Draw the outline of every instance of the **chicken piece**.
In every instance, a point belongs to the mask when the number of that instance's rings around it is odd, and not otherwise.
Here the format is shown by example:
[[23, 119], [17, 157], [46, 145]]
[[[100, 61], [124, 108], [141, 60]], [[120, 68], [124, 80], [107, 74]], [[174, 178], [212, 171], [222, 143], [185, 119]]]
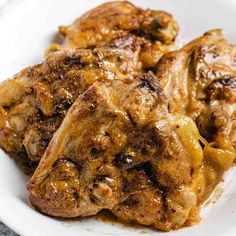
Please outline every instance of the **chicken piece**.
[[236, 145], [236, 55], [236, 47], [229, 44], [227, 40], [223, 37], [220, 30], [213, 30], [200, 37], [178, 51], [168, 53], [162, 57], [157, 66], [157, 77], [166, 96], [169, 100], [169, 109], [172, 114], [183, 114], [192, 117], [196, 122], [201, 134], [207, 141], [212, 142], [214, 146]]
[[[131, 3], [127, 1], [116, 1], [103, 4], [86, 13], [69, 26], [61, 26], [58, 31], [65, 37], [64, 44], [60, 46], [63, 48], [92, 48], [100, 46], [109, 45], [113, 44], [114, 40], [119, 42], [119, 44], [126, 44], [130, 40], [139, 39], [139, 48], [140, 60], [142, 63], [143, 68], [153, 68], [156, 64], [158, 60], [165, 52], [169, 51], [174, 45], [173, 43], [177, 35], [179, 29], [177, 24], [171, 15], [163, 11], [151, 10], [144, 10], [135, 6]], [[52, 50], [57, 49], [54, 44]], [[127, 38], [131, 38], [128, 41]]]
[[202, 144], [204, 148], [205, 159], [202, 168], [205, 180], [208, 184], [208, 196], [221, 179], [224, 172], [231, 166], [232, 162], [235, 158], [236, 132], [236, 51], [236, 47], [229, 44], [227, 40], [223, 37], [220, 30], [213, 30], [190, 43], [178, 51], [168, 53], [162, 57], [157, 66], [157, 77], [165, 95], [168, 99], [168, 103], [169, 111], [173, 114], [181, 114], [192, 118], [196, 123], [200, 133], [208, 142], [208, 145], [202, 138]]
[[[153, 66], [162, 54], [173, 46], [173, 42], [176, 36], [178, 29], [177, 25], [173, 19], [169, 14], [162, 12], [149, 10], [145, 11], [138, 8], [127, 2], [111, 2], [103, 5], [89, 12], [76, 21], [72, 26], [60, 28], [61, 33], [65, 34], [66, 41], [63, 47], [67, 49], [54, 53], [48, 53], [43, 63], [27, 68], [18, 74], [13, 79], [3, 82], [0, 86], [0, 146], [8, 152], [23, 156], [37, 162], [42, 156], [53, 134], [58, 128], [68, 109], [75, 100], [79, 94], [84, 92], [93, 82], [99, 79], [104, 80], [113, 78], [114, 73], [131, 79], [143, 73], [146, 67]], [[77, 48], [87, 48], [95, 48], [86, 50]], [[74, 47], [78, 49], [68, 49]]]
[[[40, 211], [52, 216], [71, 217], [95, 215], [102, 209], [108, 209], [120, 218], [128, 222], [135, 221], [144, 225], [150, 225], [158, 229], [165, 230], [175, 229], [185, 225], [195, 224], [199, 219], [198, 210], [204, 196], [207, 191], [208, 183], [203, 172], [202, 165], [205, 158], [203, 150], [199, 140], [201, 139], [195, 124], [192, 119], [185, 116], [173, 115], [169, 113], [167, 99], [163, 96], [162, 91], [153, 73], [149, 72], [138, 79], [132, 81], [121, 78], [103, 82], [97, 81], [83, 94], [78, 98], [69, 110], [59, 129], [55, 133], [40, 163], [28, 185], [31, 203]], [[226, 156], [225, 163], [229, 161]]]
[[25, 149], [31, 160], [36, 161], [41, 158], [53, 134], [58, 128], [68, 109], [78, 96], [82, 93], [96, 80], [113, 80], [116, 72], [121, 76], [125, 76], [119, 71], [119, 67], [126, 61], [128, 51], [108, 48], [101, 48], [92, 50], [87, 49], [60, 51], [47, 57], [43, 63], [27, 68], [13, 78], [2, 83], [0, 87], [0, 144], [2, 148], [8, 152], [19, 154], [25, 154]]

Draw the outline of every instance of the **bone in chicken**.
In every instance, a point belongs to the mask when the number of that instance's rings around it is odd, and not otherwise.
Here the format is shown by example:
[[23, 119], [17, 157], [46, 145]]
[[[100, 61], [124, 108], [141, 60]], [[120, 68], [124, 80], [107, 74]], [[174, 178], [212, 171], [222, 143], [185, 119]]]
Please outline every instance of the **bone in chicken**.
[[[134, 221], [144, 225], [150, 225], [158, 229], [165, 230], [175, 229], [185, 225], [192, 225], [199, 220], [199, 207], [208, 192], [208, 187], [213, 183], [208, 181], [210, 172], [216, 170], [206, 160], [206, 155], [214, 155], [215, 148], [211, 148], [211, 153], [205, 150], [209, 145], [204, 139], [205, 148], [203, 149], [200, 142], [201, 138], [197, 128], [192, 119], [185, 116], [171, 114], [168, 110], [168, 101], [165, 97], [154, 75], [151, 72], [142, 76], [140, 80], [130, 81], [119, 79], [103, 82], [97, 81], [83, 94], [78, 98], [69, 110], [64, 120], [52, 139], [35, 173], [29, 183], [30, 199], [33, 205], [39, 210], [50, 215], [64, 217], [71, 217], [95, 215], [103, 209], [108, 209], [124, 221]], [[234, 153], [229, 150], [221, 150], [224, 163], [228, 162], [225, 171], [232, 163]], [[213, 180], [216, 185], [219, 175]]]
[[162, 11], [152, 10], [144, 10], [135, 6], [131, 3], [127, 1], [119, 1], [115, 2], [108, 2], [86, 13], [69, 26], [61, 26], [58, 31], [64, 36], [64, 43], [61, 48], [91, 48], [110, 44], [115, 39], [119, 45], [125, 45], [129, 40], [122, 41], [122, 37], [126, 38], [132, 35], [139, 38], [140, 49], [139, 47], [140, 60], [144, 68], [150, 68], [155, 66], [158, 59], [175, 45], [173, 43], [178, 33], [179, 28], [176, 22], [170, 14]]
[[[168, 53], [162, 57], [157, 66], [157, 76], [165, 95], [169, 101], [169, 109], [172, 114], [183, 114], [193, 118], [196, 123], [200, 133], [209, 143], [216, 148], [233, 150], [236, 144], [236, 53], [236, 47], [230, 44], [222, 35], [221, 30], [214, 30], [209, 32], [182, 48], [181, 50]], [[218, 165], [218, 162], [221, 157], [220, 150], [212, 156], [211, 161], [214, 165]], [[220, 165], [224, 165], [223, 160]]]
[[[178, 30], [177, 24], [169, 14], [159, 11], [143, 10], [127, 2], [110, 2], [102, 5], [86, 14], [79, 19], [71, 26], [59, 28], [61, 32], [65, 35], [65, 43], [63, 47], [67, 49], [58, 52], [48, 53], [43, 63], [27, 68], [15, 76], [10, 80], [3, 82], [0, 86], [0, 146], [8, 152], [23, 156], [23, 158], [32, 160], [38, 162], [42, 156], [53, 134], [58, 128], [68, 109], [75, 100], [79, 94], [83, 92], [95, 81], [99, 79], [112, 78], [112, 73], [120, 73], [131, 78], [140, 74], [148, 67], [153, 66], [164, 52], [168, 51], [174, 43]], [[70, 49], [75, 48], [93, 48], [85, 50]], [[96, 40], [90, 35], [100, 35]], [[104, 32], [103, 30], [106, 24], [108, 28]], [[112, 20], [108, 20], [112, 16]]]

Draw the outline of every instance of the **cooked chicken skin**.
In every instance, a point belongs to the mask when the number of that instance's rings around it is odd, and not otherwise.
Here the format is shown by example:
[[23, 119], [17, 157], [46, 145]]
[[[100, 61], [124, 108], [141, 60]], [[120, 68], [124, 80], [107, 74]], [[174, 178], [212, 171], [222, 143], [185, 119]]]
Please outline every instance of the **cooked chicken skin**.
[[145, 225], [151, 225], [162, 230], [168, 230], [180, 227], [185, 224], [191, 224], [198, 220], [198, 207], [202, 197], [201, 191], [203, 182], [198, 179], [202, 177], [201, 166], [203, 159], [203, 151], [199, 141], [200, 136], [194, 122], [185, 116], [174, 116], [168, 112], [167, 102], [154, 76], [151, 72], [142, 76], [141, 80], [131, 81], [120, 78], [110, 81], [96, 82], [83, 94], [78, 98], [69, 110], [63, 122], [52, 139], [33, 177], [29, 182], [30, 200], [35, 207], [44, 213], [55, 216], [70, 217], [94, 215], [103, 209], [108, 209], [125, 221], [135, 221]]
[[[201, 136], [205, 138], [209, 144], [204, 147], [205, 158], [202, 165], [205, 181], [208, 186], [208, 192], [204, 198], [207, 198], [217, 184], [222, 178], [223, 173], [230, 167], [235, 157], [236, 135], [236, 89], [235, 85], [236, 77], [236, 47], [229, 44], [227, 40], [223, 37], [220, 30], [213, 30], [205, 34], [187, 45], [178, 51], [168, 53], [162, 57], [157, 66], [157, 76], [168, 102], [169, 111], [173, 114], [185, 115], [192, 118], [195, 121]], [[203, 140], [202, 145], [206, 143]]]
[[61, 26], [59, 29], [61, 34], [65, 36], [65, 47], [73, 47], [84, 48], [107, 44], [109, 41], [122, 35], [135, 34], [140, 35], [150, 40], [157, 40], [164, 43], [172, 43], [178, 32], [178, 26], [170, 14], [162, 11], [150, 10], [144, 10], [135, 6], [131, 3], [127, 1], [115, 1], [103, 4], [92, 10], [86, 13], [69, 26]]
[[104, 49], [91, 50], [87, 49], [63, 51], [60, 51], [51, 55], [41, 64], [25, 69], [11, 80], [4, 81], [0, 87], [0, 93], [5, 95], [0, 97], [1, 112], [0, 115], [0, 144], [6, 151], [16, 153], [22, 153], [26, 149], [27, 153], [32, 160], [39, 160], [42, 156], [53, 134], [59, 126], [67, 111], [79, 94], [84, 92], [95, 80], [112, 80], [116, 71], [122, 76], [125, 76], [117, 70], [126, 58], [126, 51], [122, 50]]
[[[79, 94], [83, 93], [94, 81], [113, 78], [112, 73], [117, 73], [130, 79], [143, 73], [146, 67], [154, 66], [162, 54], [170, 49], [177, 34], [178, 28], [176, 23], [170, 15], [163, 12], [146, 10], [142, 10], [127, 2], [111, 2], [94, 9], [80, 18], [72, 25], [68, 27], [61, 27], [60, 30], [65, 36], [64, 50], [52, 53], [48, 53], [43, 63], [27, 68], [15, 76], [13, 79], [6, 81], [0, 85], [0, 146], [8, 152], [19, 154], [34, 161], [40, 160], [53, 134], [58, 128], [68, 109], [75, 100]], [[72, 47], [77, 48], [93, 48], [87, 50], [83, 49], [79, 50], [71, 49]], [[100, 35], [101, 40], [93, 39], [94, 35]], [[108, 28], [103, 30], [106, 24]], [[112, 16], [112, 22], [109, 18]], [[101, 32], [97, 32], [100, 28]]]
[[221, 30], [212, 30], [181, 49], [181, 50], [169, 53], [163, 56], [157, 66], [157, 76], [165, 95], [169, 100], [169, 108], [172, 114], [183, 114], [193, 118], [197, 125], [202, 136], [215, 147], [232, 149], [236, 144], [236, 83], [236, 47], [229, 44], [227, 40], [222, 35]]
[[125, 40], [124, 44], [122, 38], [133, 40], [133, 38], [139, 38], [139, 47], [140, 60], [143, 68], [153, 68], [156, 64], [159, 58], [173, 47], [173, 43], [178, 33], [179, 28], [176, 22], [171, 15], [163, 11], [151, 10], [144, 10], [135, 6], [131, 3], [127, 1], [115, 1], [106, 3], [86, 13], [69, 26], [61, 26], [58, 31], [64, 36], [65, 40], [61, 48], [93, 48], [98, 46], [111, 45], [115, 39], [119, 44], [124, 45], [130, 40]]

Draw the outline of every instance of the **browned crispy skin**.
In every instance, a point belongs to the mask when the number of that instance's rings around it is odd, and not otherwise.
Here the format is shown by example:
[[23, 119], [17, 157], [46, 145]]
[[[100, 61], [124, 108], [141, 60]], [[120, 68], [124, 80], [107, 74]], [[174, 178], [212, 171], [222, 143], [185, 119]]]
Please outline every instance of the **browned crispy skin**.
[[68, 217], [95, 215], [102, 209], [108, 209], [125, 221], [135, 221], [145, 225], [151, 225], [162, 230], [168, 230], [180, 227], [185, 224], [194, 224], [198, 219], [198, 207], [202, 198], [203, 190], [202, 172], [200, 167], [203, 159], [203, 151], [199, 142], [200, 137], [193, 121], [186, 117], [178, 116], [174, 117], [168, 111], [166, 100], [153, 74], [148, 72], [139, 80], [134, 81], [118, 78], [112, 81], [96, 82], [83, 94], [78, 98], [69, 110], [63, 122], [52, 139], [35, 173], [28, 186], [31, 202], [39, 210], [50, 215]]
[[119, 73], [118, 69], [126, 57], [126, 51], [122, 50], [105, 49], [88, 49], [60, 51], [51, 55], [41, 64], [25, 69], [11, 80], [4, 81], [0, 87], [0, 93], [5, 95], [0, 97], [0, 103], [1, 107], [0, 114], [0, 143], [2, 148], [9, 152], [22, 153], [26, 149], [27, 153], [32, 160], [39, 160], [42, 156], [54, 132], [58, 128], [68, 109], [78, 96], [79, 94], [83, 92], [96, 80], [113, 80], [115, 70]]
[[212, 30], [181, 49], [181, 50], [169, 53], [163, 56], [157, 66], [157, 75], [165, 94], [169, 99], [169, 108], [172, 114], [184, 114], [193, 118], [196, 122], [202, 136], [210, 142], [216, 147], [229, 147], [236, 144], [236, 125], [235, 121], [236, 117], [236, 47], [230, 44], [222, 35], [221, 30]]
[[[162, 54], [170, 49], [177, 34], [178, 28], [176, 23], [172, 17], [166, 13], [158, 11], [143, 10], [127, 2], [110, 2], [90, 11], [80, 18], [72, 26], [60, 28], [61, 33], [65, 34], [65, 43], [63, 46], [64, 50], [53, 53], [49, 53], [44, 62], [26, 69], [16, 75], [13, 79], [6, 81], [0, 85], [0, 146], [5, 150], [12, 153], [21, 154], [27, 158], [27, 154], [31, 160], [36, 161], [40, 160], [54, 132], [58, 128], [68, 109], [75, 100], [79, 94], [83, 93], [95, 80], [100, 80], [112, 79], [113, 73], [117, 73], [121, 76], [132, 78], [142, 73], [148, 67], [154, 67], [157, 61]], [[87, 50], [77, 48], [91, 48]]]
[[[205, 159], [202, 166], [207, 183], [209, 184], [207, 197], [221, 179], [224, 172], [231, 166], [232, 162], [235, 158], [236, 134], [236, 62], [236, 47], [230, 44], [222, 35], [221, 30], [213, 30], [190, 43], [178, 51], [168, 53], [162, 57], [157, 66], [157, 76], [165, 95], [168, 99], [168, 105], [169, 109], [172, 114], [183, 114], [192, 118], [196, 123], [200, 133], [211, 145], [204, 147]], [[227, 152], [232, 154], [227, 156]]]
[[92, 47], [105, 44], [111, 40], [122, 35], [134, 34], [141, 35], [150, 40], [157, 40], [166, 43], [171, 43], [175, 38], [178, 32], [178, 26], [170, 14], [162, 11], [150, 10], [145, 10], [137, 7], [127, 1], [114, 1], [103, 4], [92, 10], [86, 13], [78, 19], [71, 25], [67, 26], [61, 26], [59, 29], [61, 33], [65, 36], [66, 47], [76, 47], [81, 48]]
[[151, 68], [155, 66], [159, 58], [173, 46], [173, 43], [178, 33], [179, 28], [176, 22], [170, 14], [162, 11], [152, 10], [145, 10], [137, 7], [127, 1], [115, 1], [106, 3], [86, 13], [72, 24], [68, 26], [61, 26], [59, 29], [60, 33], [65, 37], [65, 41], [62, 47], [65, 48], [90, 48], [113, 44], [114, 39], [119, 45], [123, 46], [131, 41], [135, 38], [139, 39], [139, 47], [140, 60], [143, 68]]

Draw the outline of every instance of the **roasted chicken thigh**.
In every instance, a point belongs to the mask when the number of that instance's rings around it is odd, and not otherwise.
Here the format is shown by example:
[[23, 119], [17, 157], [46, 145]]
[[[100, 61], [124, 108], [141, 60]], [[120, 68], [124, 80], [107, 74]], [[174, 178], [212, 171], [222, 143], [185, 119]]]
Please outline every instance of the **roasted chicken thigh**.
[[[200, 133], [213, 146], [219, 148], [233, 149], [236, 144], [236, 47], [230, 44], [222, 35], [221, 30], [213, 30], [200, 37], [179, 50], [164, 55], [157, 65], [157, 77], [169, 102], [169, 109], [172, 114], [183, 114], [192, 118], [196, 123]], [[215, 153], [215, 159], [220, 158], [220, 153]]]
[[60, 26], [59, 31], [65, 38], [62, 48], [91, 48], [99, 46], [109, 45], [113, 44], [117, 45], [125, 45], [135, 38], [139, 38], [139, 48], [138, 52], [143, 68], [153, 68], [160, 57], [174, 46], [173, 44], [178, 32], [178, 26], [176, 22], [170, 14], [162, 11], [152, 10], [145, 10], [137, 7], [127, 1], [116, 1], [106, 3], [86, 13], [69, 26]]
[[164, 230], [181, 227], [187, 220], [196, 221], [198, 206], [202, 196], [198, 192], [202, 182], [198, 182], [201, 164], [203, 160], [203, 151], [199, 141], [200, 137], [197, 128], [192, 120], [184, 116], [174, 116], [168, 112], [167, 102], [154, 75], [151, 72], [142, 76], [140, 80], [131, 81], [118, 77], [112, 81], [96, 82], [83, 94], [78, 98], [69, 110], [64, 120], [52, 139], [35, 173], [28, 186], [31, 202], [39, 210], [50, 215], [68, 217], [95, 215], [102, 209], [108, 209], [124, 220], [137, 222]]
[[113, 79], [113, 74], [119, 67], [123, 62], [127, 52], [123, 50], [114, 50], [110, 49], [85, 49], [64, 51], [60, 51], [48, 56], [43, 63], [26, 69], [19, 73], [12, 80], [8, 80], [2, 83], [0, 87], [0, 94], [5, 95], [0, 97], [1, 112], [0, 115], [0, 144], [6, 151], [20, 154], [26, 151], [31, 160], [37, 161], [41, 158], [53, 134], [59, 126], [67, 111], [79, 94], [84, 92], [94, 81], [99, 80]]
[[[132, 81], [117, 77], [116, 79], [108, 81], [97, 81], [83, 94], [79, 96], [68, 112], [60, 127], [54, 135], [37, 169], [28, 185], [31, 203], [39, 210], [49, 215], [64, 217], [88, 216], [96, 214], [103, 209], [107, 209], [123, 220], [152, 226], [165, 231], [196, 223], [199, 219], [199, 209], [200, 205], [222, 176], [222, 172], [218, 172], [218, 166], [222, 164], [221, 169], [227, 170], [231, 165], [235, 155], [234, 150], [229, 148], [222, 149], [211, 147], [209, 143], [201, 137], [193, 120], [187, 116], [170, 113], [168, 109], [168, 100], [164, 95], [154, 74], [150, 72]], [[218, 159], [214, 160], [216, 153]], [[214, 161], [217, 165], [212, 165]]]

